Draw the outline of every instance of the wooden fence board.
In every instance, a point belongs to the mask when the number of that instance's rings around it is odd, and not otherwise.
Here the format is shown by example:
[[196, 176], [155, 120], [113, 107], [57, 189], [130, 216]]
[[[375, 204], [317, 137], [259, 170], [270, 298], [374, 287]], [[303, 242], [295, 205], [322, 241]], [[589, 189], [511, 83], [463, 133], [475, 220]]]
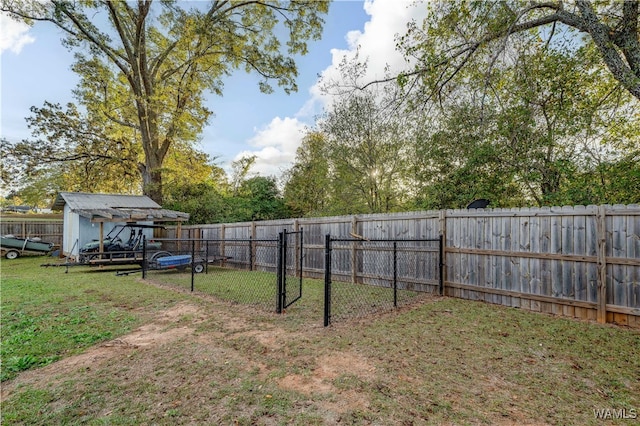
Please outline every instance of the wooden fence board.
[[[520, 290], [523, 294], [527, 294], [531, 293], [531, 258], [521, 258], [520, 277]], [[526, 217], [520, 222], [519, 251], [531, 251], [531, 243], [530, 241], [531, 237], [530, 233], [531, 225], [531, 218]], [[526, 309], [530, 309], [530, 300], [525, 298], [521, 298], [520, 303], [520, 307]]]

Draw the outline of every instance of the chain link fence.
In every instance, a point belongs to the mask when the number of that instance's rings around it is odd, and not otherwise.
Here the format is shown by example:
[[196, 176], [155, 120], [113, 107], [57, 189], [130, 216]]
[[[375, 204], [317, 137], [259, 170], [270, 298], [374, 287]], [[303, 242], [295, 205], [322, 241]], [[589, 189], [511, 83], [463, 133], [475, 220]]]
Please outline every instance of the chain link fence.
[[159, 283], [208, 294], [227, 301], [260, 307], [280, 313], [290, 305], [302, 297], [302, 231], [290, 232], [284, 230], [278, 234], [278, 238], [270, 239], [156, 239], [152, 242], [144, 243], [143, 258], [143, 278]]
[[274, 310], [277, 302], [278, 288], [278, 261], [279, 239], [213, 240], [155, 239], [155, 243], [162, 243], [162, 249], [145, 253], [144, 277], [155, 282], [211, 295], [230, 302], [256, 306], [268, 310]]
[[[159, 283], [211, 295], [230, 302], [254, 306], [279, 313], [302, 297], [302, 278], [304, 274], [304, 258], [303, 235], [301, 231], [289, 233], [283, 230], [276, 239], [223, 239], [219, 240], [155, 239], [153, 245], [144, 245], [144, 258], [143, 277]], [[325, 326], [334, 321], [364, 316], [418, 302], [432, 295], [442, 293], [442, 239], [406, 240], [372, 240], [332, 238], [327, 234], [325, 244], [324, 319]]]
[[442, 293], [442, 239], [408, 240], [367, 240], [348, 238], [332, 238], [327, 234], [325, 242], [325, 326], [336, 320], [366, 316], [378, 312], [414, 303], [432, 295]]

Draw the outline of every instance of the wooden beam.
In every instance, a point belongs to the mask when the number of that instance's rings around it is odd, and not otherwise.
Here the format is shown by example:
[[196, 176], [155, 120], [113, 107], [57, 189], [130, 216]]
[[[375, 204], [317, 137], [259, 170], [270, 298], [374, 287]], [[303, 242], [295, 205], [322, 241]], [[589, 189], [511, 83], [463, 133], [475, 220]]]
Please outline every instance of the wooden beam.
[[[551, 253], [529, 252], [519, 251], [511, 252], [513, 251], [490, 250], [467, 248], [451, 248], [444, 248], [447, 253], [465, 254], [486, 255], [509, 257], [531, 258], [535, 259], [548, 260], [573, 261], [577, 262], [598, 263], [599, 256], [566, 255]], [[634, 266], [640, 266], [640, 259], [609, 257], [605, 257], [606, 264], [612, 264]]]
[[607, 276], [606, 253], [606, 211], [604, 206], [599, 206], [598, 208], [596, 221], [597, 223], [597, 244], [598, 248], [597, 253], [597, 265], [598, 269], [597, 280], [597, 286], [598, 290], [597, 295], [597, 321], [600, 323], [606, 323], [607, 319]]
[[470, 285], [452, 282], [447, 282], [446, 284], [447, 288], [452, 288], [461, 289], [483, 293], [508, 296], [550, 303], [563, 304], [563, 305], [593, 309], [597, 308], [597, 304], [593, 302], [588, 302], [541, 295], [494, 288]]

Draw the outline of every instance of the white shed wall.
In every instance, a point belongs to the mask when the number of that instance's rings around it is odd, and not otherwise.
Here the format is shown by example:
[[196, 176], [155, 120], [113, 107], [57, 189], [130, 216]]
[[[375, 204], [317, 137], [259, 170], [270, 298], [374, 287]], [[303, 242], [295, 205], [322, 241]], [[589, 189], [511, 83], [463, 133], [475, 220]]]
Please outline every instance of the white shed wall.
[[79, 216], [71, 211], [68, 205], [65, 205], [63, 212], [63, 238], [62, 253], [66, 256], [75, 256], [78, 254], [78, 250], [76, 242], [79, 234]]

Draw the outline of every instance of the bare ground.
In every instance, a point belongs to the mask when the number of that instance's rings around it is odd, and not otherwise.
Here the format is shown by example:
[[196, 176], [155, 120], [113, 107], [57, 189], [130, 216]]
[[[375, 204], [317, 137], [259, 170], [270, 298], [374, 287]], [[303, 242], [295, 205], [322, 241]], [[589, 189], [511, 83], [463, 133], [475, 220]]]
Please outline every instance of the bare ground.
[[[128, 372], [122, 379], [132, 383], [154, 373], [150, 367], [160, 352], [169, 355], [173, 348], [183, 345], [197, 345], [197, 349], [189, 352], [194, 355], [191, 359], [180, 353], [180, 362], [185, 365], [201, 362], [213, 361], [214, 355], [207, 358], [205, 354], [217, 354], [226, 365], [233, 361], [247, 370], [259, 369], [258, 379], [267, 379], [273, 372], [273, 368], [263, 363], [242, 356], [242, 351], [229, 351], [224, 339], [254, 339], [268, 351], [279, 351], [284, 340], [292, 334], [269, 324], [263, 324], [256, 330], [256, 323], [250, 324], [246, 316], [252, 312], [246, 308], [234, 306], [233, 316], [226, 312], [227, 304], [217, 303], [219, 309], [212, 313], [205, 312], [202, 307], [187, 302], [183, 302], [163, 312], [152, 321], [121, 337], [95, 346], [81, 354], [63, 359], [42, 368], [24, 372], [14, 379], [2, 385], [0, 402], [3, 402], [24, 388], [43, 389], [53, 389], [69, 380], [78, 380], [82, 382], [84, 378], [94, 376], [98, 379], [105, 370], [117, 366]], [[332, 421], [336, 421], [342, 413], [367, 409], [369, 402], [364, 394], [347, 389], [342, 390], [335, 387], [331, 381], [342, 375], [353, 375], [364, 380], [372, 378], [375, 369], [366, 358], [356, 353], [334, 352], [331, 356], [323, 355], [315, 360], [310, 360], [310, 367], [305, 374], [290, 373], [276, 379], [278, 387], [310, 397], [317, 395], [327, 395], [318, 402]], [[168, 401], [164, 398], [158, 405], [159, 410], [164, 407], [188, 409], [188, 401]], [[198, 330], [198, 325], [213, 319], [221, 328], [208, 331]]]
[[[520, 330], [515, 326], [507, 332], [508, 323], [501, 325], [501, 330], [476, 330], [471, 323], [459, 328], [455, 338], [434, 333], [440, 326], [436, 319], [456, 316], [449, 310], [433, 310], [432, 315], [416, 319], [402, 317], [402, 310], [388, 315], [406, 323], [406, 327], [436, 327], [419, 341], [403, 341], [388, 349], [393, 355], [367, 350], [365, 345], [375, 345], [380, 337], [352, 331], [372, 320], [355, 321], [327, 330], [316, 324], [284, 329], [274, 315], [259, 314], [251, 307], [231, 304], [203, 295], [201, 301], [181, 302], [161, 312], [151, 321], [128, 334], [42, 368], [23, 372], [14, 379], [2, 384], [1, 397], [3, 404], [26, 390], [39, 389], [54, 394], [46, 409], [53, 412], [67, 410], [69, 418], [80, 422], [121, 416], [150, 419], [145, 424], [277, 424], [288, 423], [298, 415], [309, 416], [293, 424], [476, 424], [515, 425], [582, 424], [583, 418], [591, 421], [588, 404], [573, 423], [570, 410], [562, 418], [539, 412], [557, 401], [553, 384], [544, 389], [526, 388], [510, 379], [509, 370], [517, 369], [533, 377], [551, 372], [553, 379], [571, 380], [583, 388], [581, 392], [595, 401], [606, 400], [601, 386], [590, 380], [576, 360], [553, 354], [536, 340], [526, 357], [511, 362], [501, 354], [492, 355], [491, 346], [479, 347], [472, 357], [465, 353], [465, 333], [485, 333], [497, 342]], [[626, 389], [639, 388], [640, 381], [620, 384]], [[449, 422], [447, 413], [463, 413]], [[276, 405], [283, 400], [290, 404], [280, 408]], [[348, 339], [359, 339], [353, 346]], [[437, 303], [440, 298], [423, 303]], [[441, 375], [452, 374], [451, 380]], [[412, 363], [421, 367], [412, 370]], [[443, 368], [447, 363], [453, 370]]]

